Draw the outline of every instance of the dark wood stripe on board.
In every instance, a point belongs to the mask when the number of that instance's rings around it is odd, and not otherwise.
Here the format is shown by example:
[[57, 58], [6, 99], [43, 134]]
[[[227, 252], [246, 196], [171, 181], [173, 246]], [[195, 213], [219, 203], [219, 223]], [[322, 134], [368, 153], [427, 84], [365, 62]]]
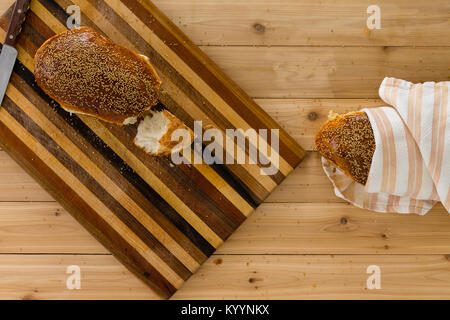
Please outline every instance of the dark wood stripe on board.
[[37, 17], [35, 13], [30, 10], [27, 14], [27, 22], [29, 23], [24, 24], [23, 29], [21, 35], [22, 37], [26, 38], [32, 42], [36, 48], [39, 48], [43, 43], [47, 39], [52, 36], [52, 32], [50, 28]]

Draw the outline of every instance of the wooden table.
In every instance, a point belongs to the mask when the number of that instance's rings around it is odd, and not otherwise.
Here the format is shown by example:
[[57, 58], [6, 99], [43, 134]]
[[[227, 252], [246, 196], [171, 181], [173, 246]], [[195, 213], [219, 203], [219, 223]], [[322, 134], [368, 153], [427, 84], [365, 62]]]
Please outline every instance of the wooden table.
[[[355, 299], [450, 298], [450, 217], [439, 203], [425, 218], [413, 215], [379, 214], [355, 208], [335, 197], [331, 185], [321, 169], [318, 154], [312, 150], [314, 134], [325, 120], [329, 109], [342, 112], [383, 104], [378, 98], [377, 89], [383, 76], [394, 76], [416, 82], [430, 80], [450, 80], [450, 9], [448, 0], [435, 0], [431, 9], [421, 0], [396, 1], [384, 0], [377, 2], [381, 9], [381, 30], [370, 30], [366, 25], [366, 10], [372, 1], [326, 0], [320, 2], [291, 0], [270, 1], [256, 0], [153, 0], [174, 21], [266, 110], [306, 148], [310, 150], [308, 157], [250, 218], [174, 297], [178, 299], [214, 298], [329, 299]], [[156, 296], [122, 266], [4, 152], [0, 150], [0, 299], [152, 299]], [[67, 269], [71, 264], [81, 266], [82, 278], [80, 291], [66, 289]], [[381, 268], [381, 290], [370, 290], [366, 287], [367, 267], [375, 264]], [[13, 0], [0, 0], [0, 12], [4, 12]]]

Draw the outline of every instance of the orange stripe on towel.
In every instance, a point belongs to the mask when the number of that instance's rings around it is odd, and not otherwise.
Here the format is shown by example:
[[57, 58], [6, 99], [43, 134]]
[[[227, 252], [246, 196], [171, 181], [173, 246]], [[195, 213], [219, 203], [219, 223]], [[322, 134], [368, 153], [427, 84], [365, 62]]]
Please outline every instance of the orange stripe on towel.
[[370, 210], [377, 211], [376, 208], [377, 210], [378, 202], [378, 194], [376, 193], [372, 193], [371, 196], [370, 202], [369, 206]]
[[382, 122], [378, 114], [379, 110], [375, 108], [371, 110], [371, 112], [379, 130], [380, 130], [380, 134], [382, 141], [381, 140], [382, 146], [383, 166], [382, 171], [382, 175], [381, 192], [387, 192], [388, 187], [389, 175], [389, 156], [388, 143], [385, 138], [386, 138], [386, 131]]
[[385, 126], [387, 135], [389, 155], [389, 182], [388, 193], [395, 193], [396, 182], [397, 166], [397, 160], [395, 140], [393, 128], [391, 123], [386, 115], [383, 110], [380, 110], [379, 113], [381, 119]]
[[[421, 138], [421, 132], [422, 110], [422, 103], [423, 87], [418, 85], [414, 91], [415, 97], [415, 109], [412, 111], [415, 113], [414, 120], [414, 129], [413, 136], [419, 145]], [[421, 154], [419, 149], [415, 147], [415, 155], [416, 160], [415, 172], [416, 170], [415, 177], [416, 179], [414, 191], [413, 191], [411, 196], [416, 199], [422, 187], [423, 163], [421, 160]]]
[[449, 188], [446, 199], [444, 203], [444, 206], [448, 209], [446, 210], [450, 210], [450, 186]]
[[[416, 161], [416, 150], [417, 146], [413, 140], [414, 139], [406, 139], [408, 151], [408, 185], [407, 190], [405, 194], [406, 196], [410, 196], [413, 192], [416, 181], [415, 173], [417, 164]], [[409, 130], [413, 130], [414, 126], [414, 119], [415, 117], [414, 112], [415, 96], [410, 93], [408, 97], [408, 106], [407, 125], [408, 135], [413, 133]], [[412, 88], [413, 88], [417, 85], [413, 85]]]
[[[432, 177], [437, 186], [441, 177], [442, 165], [444, 154], [445, 143], [444, 139], [445, 139], [446, 128], [448, 105], [448, 86], [445, 84], [440, 84], [439, 88], [442, 94], [442, 98], [440, 108], [440, 115], [438, 133], [437, 145], [438, 149], [437, 156], [436, 165], [434, 173]], [[435, 89], [437, 91], [437, 85]]]

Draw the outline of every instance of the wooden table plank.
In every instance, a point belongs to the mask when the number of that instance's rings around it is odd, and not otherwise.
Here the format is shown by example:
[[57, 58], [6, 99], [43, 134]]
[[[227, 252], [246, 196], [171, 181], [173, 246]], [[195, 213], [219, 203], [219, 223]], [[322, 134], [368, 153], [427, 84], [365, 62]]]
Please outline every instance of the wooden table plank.
[[[450, 295], [450, 259], [443, 255], [396, 255], [392, 256], [374, 255], [300, 256], [289, 256], [274, 255], [270, 256], [215, 256], [207, 262], [173, 298], [178, 299], [237, 299], [420, 299], [447, 299]], [[366, 290], [366, 281], [369, 276], [366, 272], [368, 265], [378, 265], [381, 269], [381, 290]]]
[[[448, 214], [439, 203], [426, 217], [412, 215], [384, 214], [371, 212], [350, 206], [344, 203], [268, 203], [262, 205], [219, 250], [218, 254], [244, 254], [253, 255], [276, 254], [443, 254], [450, 252], [450, 220]], [[109, 252], [97, 242], [65, 211], [56, 203], [4, 203], [0, 204], [0, 254], [28, 254], [36, 253], [59, 254], [104, 254]]]
[[414, 48], [402, 47], [255, 47], [201, 47], [205, 52], [233, 79], [251, 96], [261, 98], [378, 98], [378, 89], [384, 77], [388, 76], [404, 79], [412, 82], [439, 81], [450, 80], [450, 47], [420, 47]]
[[[450, 46], [450, 38], [449, 17], [450, 5], [447, 0], [433, 1], [432, 5], [422, 0], [404, 0], [398, 1], [380, 0], [375, 3], [369, 0], [343, 0], [339, 1], [329, 0], [318, 1], [298, 0], [281, 0], [277, 1], [251, 0], [244, 1], [236, 0], [195, 0], [191, 1], [175, 0], [154, 0], [155, 4], [198, 44], [213, 45], [310, 45], [361, 46]], [[374, 3], [381, 8], [381, 30], [371, 30], [367, 29], [367, 8]]]
[[[175, 295], [174, 299], [415, 299], [446, 299], [450, 294], [450, 269], [448, 256], [442, 255], [303, 255], [296, 256], [287, 255], [254, 256], [239, 255], [213, 255], [202, 267]], [[2, 255], [0, 261], [0, 282], [2, 286], [0, 293], [0, 299], [152, 299], [156, 298], [150, 291], [110, 255]], [[70, 265], [78, 265], [81, 269], [81, 290], [68, 290], [66, 286], [66, 268]], [[381, 290], [366, 290], [366, 281], [369, 276], [366, 272], [368, 265], [378, 265], [381, 270]]]
[[[0, 255], [0, 280], [1, 286], [0, 299], [155, 299], [159, 298], [111, 255]], [[71, 274], [67, 274], [67, 266], [78, 265], [81, 271], [81, 290], [67, 290], [66, 281]]]
[[0, 254], [9, 253], [62, 253], [109, 254], [109, 252], [97, 241], [57, 202], [0, 202]]
[[441, 204], [436, 205], [426, 216], [391, 214], [370, 212], [345, 203], [323, 204], [296, 203], [280, 204], [272, 203], [262, 205], [216, 253], [221, 254], [249, 254], [253, 255], [276, 254], [445, 254], [450, 252], [450, 222], [449, 215]]
[[52, 197], [32, 178], [4, 151], [0, 151], [0, 201], [54, 201]]
[[288, 178], [286, 178], [283, 182], [265, 201], [265, 203], [326, 203], [345, 202], [345, 201], [335, 196], [333, 188], [331, 183], [324, 173], [321, 163], [319, 152], [310, 152], [305, 159]]
[[[397, 1], [381, 0], [376, 3], [381, 9], [381, 30], [371, 30], [367, 29], [367, 6], [374, 4], [368, 0], [356, 1], [348, 0], [340, 1], [326, 0], [318, 2], [303, 0], [285, 0], [268, 2], [264, 0], [241, 1], [237, 0], [194, 0], [190, 1], [176, 0], [155, 0], [152, 1], [198, 45], [233, 45], [328, 46], [450, 46], [450, 33], [448, 12], [450, 8], [447, 0], [434, 1], [432, 6], [421, 0], [407, 0]], [[14, 0], [3, 0], [0, 4], [0, 12], [4, 12]]]

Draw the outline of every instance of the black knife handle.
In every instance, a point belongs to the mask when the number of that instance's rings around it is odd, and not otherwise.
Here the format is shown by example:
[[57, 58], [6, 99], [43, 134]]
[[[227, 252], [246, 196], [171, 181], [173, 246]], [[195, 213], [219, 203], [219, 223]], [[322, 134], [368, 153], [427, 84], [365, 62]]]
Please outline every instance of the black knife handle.
[[26, 18], [26, 14], [29, 9], [30, 3], [31, 0], [17, 0], [14, 7], [6, 37], [5, 44], [13, 46], [17, 43], [17, 38], [22, 30], [22, 26]]

